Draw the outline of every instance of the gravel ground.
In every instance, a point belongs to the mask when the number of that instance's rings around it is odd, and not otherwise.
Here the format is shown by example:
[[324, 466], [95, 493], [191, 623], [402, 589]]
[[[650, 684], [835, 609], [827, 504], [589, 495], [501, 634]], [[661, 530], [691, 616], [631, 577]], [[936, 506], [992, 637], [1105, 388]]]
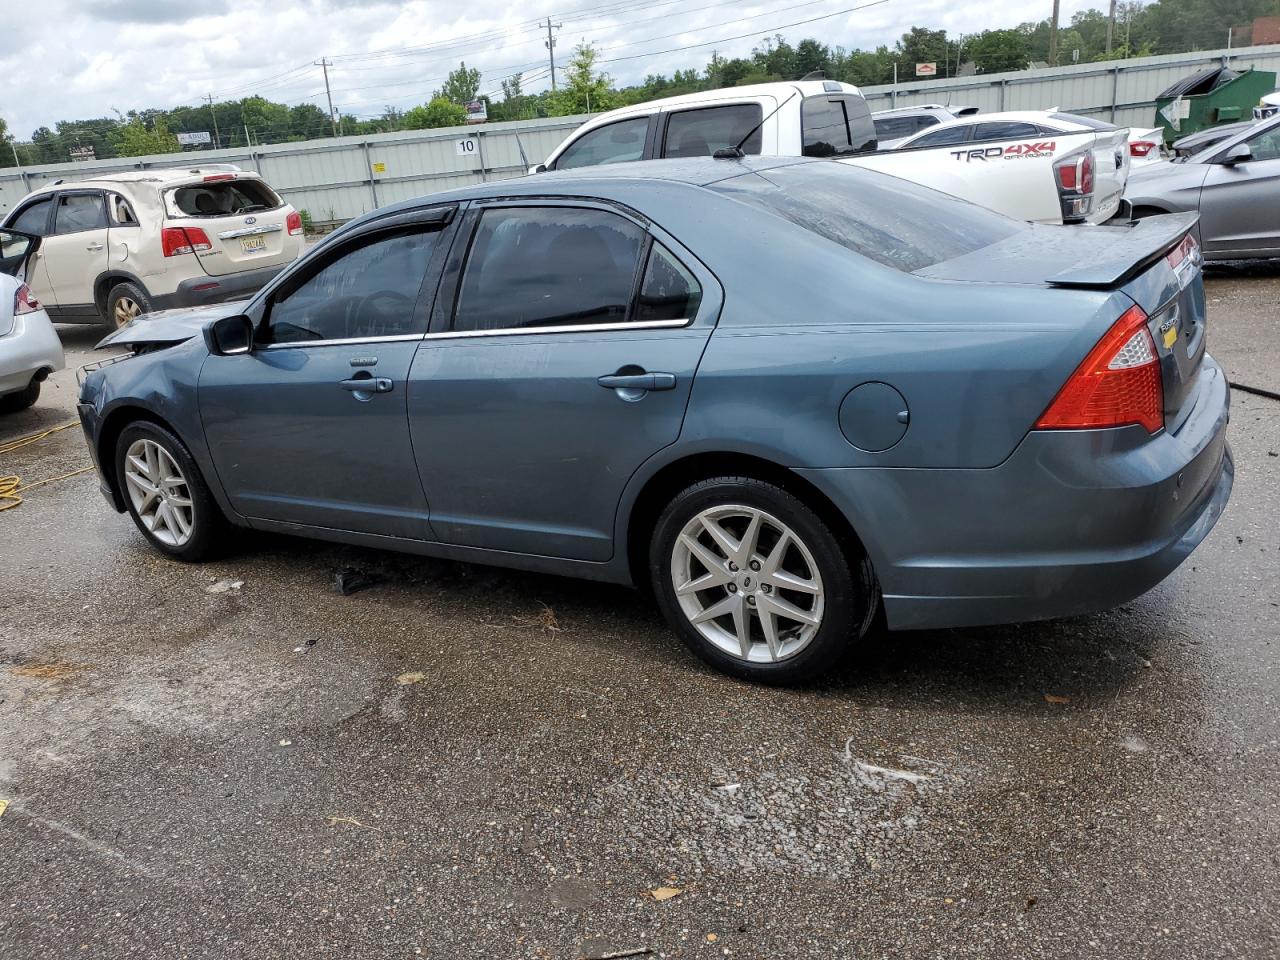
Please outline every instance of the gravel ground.
[[[648, 603], [624, 589], [280, 538], [252, 538], [228, 561], [197, 567], [162, 561], [102, 499], [90, 474], [39, 487], [0, 521], [7, 590], [0, 602], [0, 828], [0, 958], [585, 958], [644, 948], [661, 957], [824, 958], [867, 957], [1280, 957], [1280, 730], [1276, 658], [1280, 635], [1280, 404], [1235, 391], [1231, 436], [1239, 471], [1230, 510], [1187, 564], [1152, 592], [1109, 614], [1045, 624], [881, 636], [866, 643], [845, 672], [820, 688], [792, 691], [748, 687], [705, 670], [678, 645]], [[1280, 267], [1215, 268], [1210, 284], [1211, 348], [1235, 381], [1280, 392]], [[78, 428], [0, 458], [0, 471], [36, 481], [88, 463]], [[61, 373], [33, 411], [0, 422], [0, 442], [65, 420], [73, 414], [74, 376]], [[333, 572], [346, 566], [378, 574], [379, 585], [348, 597], [332, 589]], [[61, 327], [71, 365], [83, 363], [98, 331]]]

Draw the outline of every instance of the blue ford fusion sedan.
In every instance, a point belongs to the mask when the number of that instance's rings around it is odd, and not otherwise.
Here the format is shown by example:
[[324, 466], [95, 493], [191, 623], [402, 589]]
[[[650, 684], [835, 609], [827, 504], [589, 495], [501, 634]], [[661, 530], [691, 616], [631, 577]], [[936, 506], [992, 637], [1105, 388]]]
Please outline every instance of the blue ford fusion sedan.
[[1125, 602], [1165, 578], [1208, 533], [1227, 504], [1232, 484], [1226, 377], [1206, 351], [1205, 300], [1192, 214], [1089, 229], [1027, 225], [895, 178], [824, 160], [707, 158], [600, 167], [460, 189], [374, 211], [333, 234], [248, 302], [143, 317], [104, 340], [131, 352], [85, 377], [78, 407], [108, 502], [131, 517], [156, 550], [181, 561], [209, 557], [235, 526], [636, 585], [651, 590], [675, 631], [705, 661], [743, 678], [788, 683], [828, 671], [882, 612], [890, 629], [972, 625], [1079, 614]]

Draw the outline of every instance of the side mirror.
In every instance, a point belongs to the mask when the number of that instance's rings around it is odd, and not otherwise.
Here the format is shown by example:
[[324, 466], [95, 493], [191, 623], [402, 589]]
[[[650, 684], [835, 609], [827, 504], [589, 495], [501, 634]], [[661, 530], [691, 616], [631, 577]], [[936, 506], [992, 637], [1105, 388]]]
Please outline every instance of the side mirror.
[[205, 327], [204, 332], [207, 346], [212, 354], [224, 356], [246, 354], [252, 351], [254, 329], [253, 322], [248, 316], [237, 315], [220, 319]]
[[547, 168], [545, 163], [539, 163], [529, 168], [529, 174], [531, 175], [546, 172]]
[[1245, 143], [1239, 143], [1227, 150], [1219, 160], [1219, 163], [1229, 166], [1248, 161], [1252, 159], [1252, 153], [1250, 147]]

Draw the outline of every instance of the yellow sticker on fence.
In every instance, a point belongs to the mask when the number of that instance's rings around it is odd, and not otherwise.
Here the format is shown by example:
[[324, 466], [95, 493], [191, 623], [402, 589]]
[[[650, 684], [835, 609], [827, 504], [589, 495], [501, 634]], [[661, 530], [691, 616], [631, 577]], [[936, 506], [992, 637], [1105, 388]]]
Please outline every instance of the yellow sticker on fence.
[[374, 162], [372, 165], [372, 169], [374, 173], [386, 173], [386, 166], [385, 162]]

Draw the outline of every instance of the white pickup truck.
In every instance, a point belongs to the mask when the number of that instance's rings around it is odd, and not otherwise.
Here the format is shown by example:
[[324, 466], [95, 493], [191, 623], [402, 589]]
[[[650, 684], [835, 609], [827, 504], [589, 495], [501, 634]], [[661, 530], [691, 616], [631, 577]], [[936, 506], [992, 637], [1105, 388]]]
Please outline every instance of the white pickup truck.
[[705, 156], [738, 148], [745, 154], [827, 157], [886, 173], [943, 191], [1019, 219], [1045, 223], [1104, 222], [1118, 213], [1130, 163], [1126, 131], [1089, 118], [1051, 111], [968, 116], [928, 128], [895, 150], [875, 152], [875, 131], [868, 106], [857, 87], [833, 80], [806, 80], [728, 88], [653, 101], [604, 113], [580, 126], [531, 172], [667, 157]]

